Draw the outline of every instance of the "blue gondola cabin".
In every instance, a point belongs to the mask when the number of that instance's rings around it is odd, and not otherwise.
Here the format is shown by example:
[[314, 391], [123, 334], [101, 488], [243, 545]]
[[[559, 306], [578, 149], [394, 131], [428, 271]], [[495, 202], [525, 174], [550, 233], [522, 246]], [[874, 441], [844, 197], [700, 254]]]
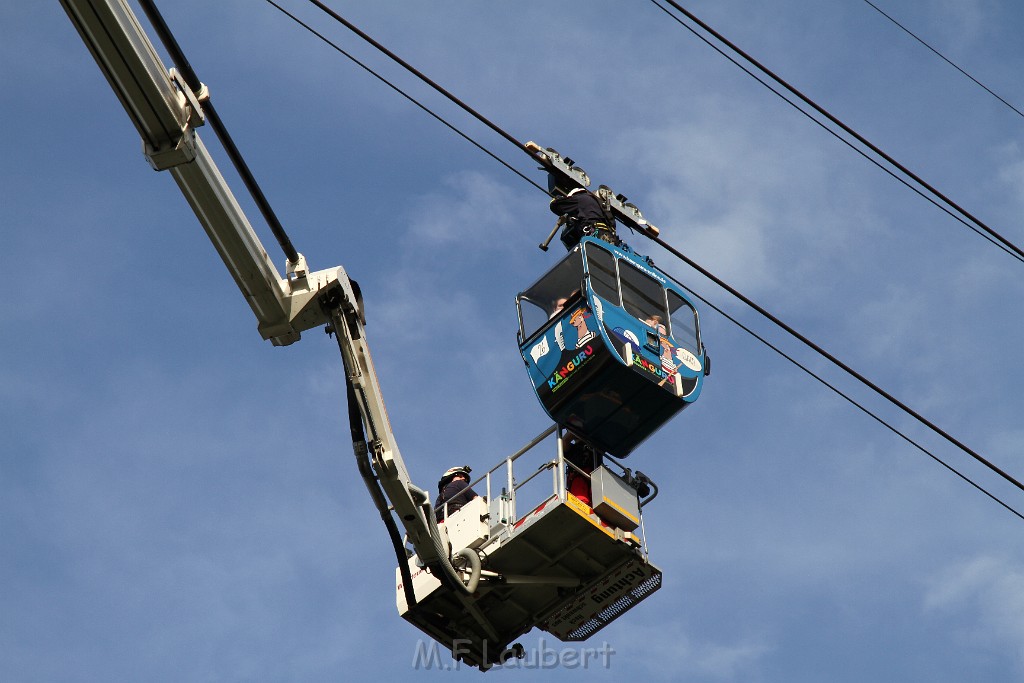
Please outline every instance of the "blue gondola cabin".
[[586, 236], [564, 259], [527, 290], [517, 296], [520, 324], [518, 343], [541, 405], [554, 421], [604, 452], [623, 458], [672, 417], [698, 398], [709, 363], [700, 337], [697, 312], [681, 287], [626, 245], [617, 246]]

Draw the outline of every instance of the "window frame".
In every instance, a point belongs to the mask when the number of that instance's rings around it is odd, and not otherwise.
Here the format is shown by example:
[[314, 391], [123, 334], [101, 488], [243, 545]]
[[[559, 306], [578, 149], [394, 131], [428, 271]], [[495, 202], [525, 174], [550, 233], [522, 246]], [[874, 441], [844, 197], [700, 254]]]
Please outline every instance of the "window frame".
[[[700, 332], [699, 316], [695, 307], [686, 297], [672, 289], [666, 289], [669, 303], [669, 330], [672, 337], [675, 342], [698, 356], [702, 355], [702, 344]], [[691, 311], [693, 323], [692, 338], [689, 329], [684, 331], [684, 336], [677, 333], [675, 327], [676, 318], [679, 310], [684, 307]], [[671, 296], [677, 297], [682, 304], [673, 311], [671, 307]], [[694, 348], [690, 348], [691, 337]]]
[[[547, 322], [559, 316], [552, 314], [554, 301], [562, 297], [573, 299], [578, 291], [581, 296], [586, 269], [582, 251], [578, 246], [542, 276], [527, 289], [519, 293], [516, 298], [517, 310], [519, 317], [519, 336], [521, 345], [534, 337], [547, 326]], [[533, 308], [543, 312], [545, 319], [538, 325], [532, 324], [533, 329], [527, 333], [523, 310], [524, 302]], [[531, 323], [537, 318], [536, 313], [530, 313]]]
[[[619, 289], [622, 301], [620, 305], [628, 314], [646, 324], [650, 325], [649, 320], [656, 314], [660, 314], [663, 325], [668, 319], [667, 288], [660, 282], [629, 261], [620, 258], [625, 262], [627, 269], [623, 269], [621, 265], [618, 269], [619, 279]], [[627, 286], [631, 287], [638, 295], [642, 299], [646, 298], [651, 304], [659, 303], [648, 295], [654, 292], [646, 293], [635, 285], [632, 280], [633, 275], [639, 278], [636, 282], [655, 286], [660, 293], [660, 310], [651, 310], [645, 314], [643, 307], [631, 301], [627, 301], [626, 290]], [[624, 273], [628, 273], [628, 277], [624, 277]]]
[[[590, 286], [595, 295], [600, 297], [616, 307], [622, 307], [622, 297], [620, 273], [618, 263], [621, 259], [613, 252], [602, 248], [593, 243], [586, 243], [585, 248], [585, 258], [586, 274], [590, 280]], [[595, 279], [592, 264], [603, 271], [603, 274], [610, 274], [614, 280], [615, 298], [611, 299], [598, 289], [607, 287], [607, 283], [599, 278]], [[598, 260], [604, 257], [610, 258], [612, 267], [609, 272]], [[600, 254], [597, 258], [593, 257]]]

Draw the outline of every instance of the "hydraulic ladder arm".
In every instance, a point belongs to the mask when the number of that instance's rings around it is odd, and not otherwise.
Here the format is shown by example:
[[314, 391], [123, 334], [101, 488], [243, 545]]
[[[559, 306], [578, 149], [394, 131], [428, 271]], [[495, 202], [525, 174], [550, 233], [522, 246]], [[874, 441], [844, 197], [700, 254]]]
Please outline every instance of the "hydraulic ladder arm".
[[[427, 494], [413, 484], [394, 440], [364, 332], [364, 319], [357, 287], [341, 266], [310, 273], [301, 254], [286, 263], [287, 277], [281, 277], [195, 129], [205, 123], [202, 106], [208, 96], [205, 86], [195, 93], [174, 69], [167, 69], [125, 0], [60, 0], [64, 8], [142, 137], [144, 153], [153, 169], [170, 171], [257, 318], [260, 335], [279, 347], [299, 340], [301, 332], [328, 323], [336, 334], [349, 380], [352, 384], [363, 423], [369, 433], [368, 456], [387, 501], [374, 497], [382, 515], [397, 512], [419, 557], [466, 590], [477, 583], [471, 578], [468, 587], [452, 566], [447, 549], [443, 547]], [[470, 565], [476, 560], [475, 575], [479, 577], [479, 559], [467, 558]]]
[[175, 70], [166, 68], [125, 0], [61, 0], [61, 3], [142, 137], [144, 154], [154, 169], [170, 171], [256, 316], [260, 335], [275, 345], [288, 345], [299, 339], [301, 331], [324, 324], [328, 321], [313, 299], [336, 276], [333, 270], [308, 273], [302, 256], [287, 264], [288, 277], [282, 279], [195, 130], [205, 123], [201, 103], [207, 96], [205, 87], [198, 93], [193, 92]]

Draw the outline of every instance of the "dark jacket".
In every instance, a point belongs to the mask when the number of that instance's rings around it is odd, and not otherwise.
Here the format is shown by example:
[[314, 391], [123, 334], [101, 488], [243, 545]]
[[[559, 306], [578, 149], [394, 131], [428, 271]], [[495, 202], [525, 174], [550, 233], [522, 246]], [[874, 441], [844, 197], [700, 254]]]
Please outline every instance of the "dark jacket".
[[557, 215], [580, 219], [584, 221], [600, 222], [607, 223], [610, 218], [605, 213], [597, 197], [592, 193], [584, 189], [574, 190], [569, 196], [561, 196], [553, 198], [549, 205], [551, 211]]
[[572, 192], [567, 196], [559, 196], [551, 200], [549, 207], [554, 214], [566, 217], [566, 223], [560, 238], [566, 248], [571, 250], [584, 235], [595, 233], [594, 226], [604, 226], [608, 230], [614, 231], [615, 223], [614, 217], [605, 211], [596, 195], [584, 189], [580, 188]]
[[444, 510], [443, 503], [447, 500], [448, 513], [451, 514], [460, 509], [468, 502], [478, 496], [463, 478], [455, 478], [444, 486], [434, 504], [436, 520], [440, 522], [444, 520]]

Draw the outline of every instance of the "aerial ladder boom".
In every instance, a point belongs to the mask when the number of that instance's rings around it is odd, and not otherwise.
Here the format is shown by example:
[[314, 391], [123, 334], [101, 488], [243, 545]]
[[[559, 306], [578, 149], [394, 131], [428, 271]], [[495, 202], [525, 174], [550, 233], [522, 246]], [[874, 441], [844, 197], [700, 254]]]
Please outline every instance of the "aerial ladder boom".
[[140, 134], [146, 158], [154, 169], [170, 171], [256, 316], [261, 336], [276, 345], [288, 345], [299, 339], [301, 331], [325, 324], [326, 318], [313, 299], [336, 276], [333, 270], [309, 273], [302, 255], [287, 263], [287, 277], [282, 279], [195, 129], [205, 124], [202, 103], [208, 96], [205, 87], [194, 93], [175, 69], [167, 69], [125, 0], [60, 0], [65, 9]]
[[412, 483], [392, 434], [363, 329], [364, 322], [358, 290], [341, 267], [309, 273], [303, 255], [286, 263], [287, 277], [281, 277], [195, 129], [204, 124], [203, 103], [209, 96], [204, 85], [195, 93], [175, 69], [167, 69], [125, 0], [60, 0], [142, 138], [144, 153], [153, 169], [170, 171], [257, 318], [260, 335], [275, 345], [288, 345], [298, 340], [302, 331], [327, 324], [336, 332], [349, 380], [355, 390], [362, 419], [369, 432], [368, 455], [388, 502], [398, 514], [418, 555], [429, 565], [437, 564], [454, 577], [447, 555], [433, 536], [438, 531], [425, 493]]
[[[126, 0], [60, 0], [142, 138], [144, 153], [153, 169], [168, 171], [176, 181], [256, 317], [261, 336], [278, 346], [293, 344], [308, 329], [324, 325], [336, 337], [345, 368], [353, 445], [359, 470], [394, 544], [397, 557], [397, 606], [402, 617], [450, 648], [454, 657], [487, 668], [511, 652], [522, 657], [521, 645], [505, 649], [512, 640], [537, 625], [565, 641], [585, 639], [661, 586], [661, 571], [647, 560], [645, 544], [632, 531], [641, 521], [637, 494], [624, 479], [602, 466], [591, 477], [610, 507], [634, 511], [635, 523], [611, 525], [566, 490], [562, 439], [557, 439], [557, 458], [546, 460], [520, 482], [512, 469], [515, 461], [553, 432], [553, 426], [520, 452], [505, 459], [484, 476], [486, 493], [447, 518], [441, 530], [427, 493], [413, 484], [392, 432], [365, 334], [365, 321], [359, 289], [341, 266], [309, 273], [304, 257], [287, 243], [285, 277], [280, 275], [196, 131], [205, 122], [204, 103], [215, 129], [217, 121], [206, 87], [199, 82], [176, 46], [170, 50], [188, 78], [165, 66]], [[517, 491], [527, 484], [542, 484], [546, 478], [552, 487], [528, 513], [516, 513]], [[572, 177], [578, 169], [549, 149], [541, 154], [547, 166]], [[151, 0], [140, 0], [165, 42], [173, 43]], [[411, 551], [401, 537], [394, 516], [402, 522]]]

